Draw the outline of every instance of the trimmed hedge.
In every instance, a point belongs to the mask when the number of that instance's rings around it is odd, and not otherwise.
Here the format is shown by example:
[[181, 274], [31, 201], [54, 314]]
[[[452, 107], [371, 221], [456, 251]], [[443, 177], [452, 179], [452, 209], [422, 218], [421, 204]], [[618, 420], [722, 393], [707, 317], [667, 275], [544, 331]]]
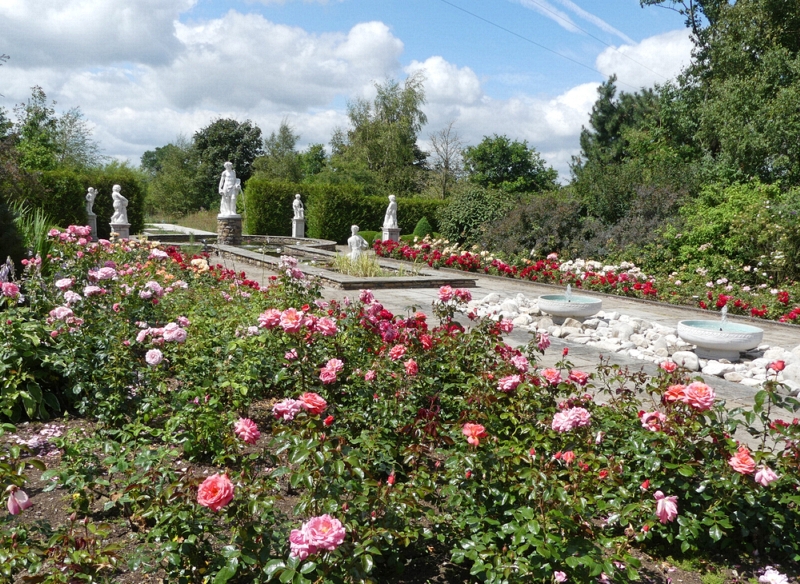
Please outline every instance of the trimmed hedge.
[[[358, 225], [362, 231], [380, 231], [388, 202], [386, 198], [378, 196], [365, 196], [363, 186], [348, 184], [297, 184], [276, 182], [256, 176], [249, 180], [245, 189], [247, 216], [247, 229], [249, 233], [263, 235], [291, 235], [292, 202], [296, 193], [301, 193], [305, 207], [306, 233], [308, 237], [332, 240], [344, 244], [350, 236], [352, 224]], [[421, 217], [435, 217], [446, 203], [440, 200], [397, 197], [398, 217], [401, 233], [411, 234]]]
[[35, 173], [38, 184], [35, 188], [36, 192], [31, 194], [30, 201], [33, 206], [41, 209], [48, 215], [52, 222], [60, 227], [66, 227], [71, 224], [82, 225], [87, 225], [87, 216], [84, 195], [86, 191], [78, 174], [70, 170], [54, 170]]

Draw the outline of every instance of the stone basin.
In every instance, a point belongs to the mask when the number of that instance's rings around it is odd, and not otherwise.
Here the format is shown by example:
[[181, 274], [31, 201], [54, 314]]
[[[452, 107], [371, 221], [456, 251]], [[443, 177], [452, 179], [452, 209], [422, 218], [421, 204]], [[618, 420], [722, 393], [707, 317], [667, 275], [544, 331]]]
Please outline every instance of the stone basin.
[[567, 318], [582, 319], [593, 315], [602, 309], [602, 300], [584, 296], [575, 295], [571, 295], [568, 301], [566, 294], [557, 294], [553, 295], [543, 295], [538, 297], [538, 306], [541, 311], [552, 316], [556, 324], [561, 324]]
[[738, 361], [741, 353], [757, 347], [763, 339], [763, 329], [753, 326], [736, 323], [722, 322], [718, 320], [687, 320], [678, 322], [677, 333], [681, 339], [696, 346], [695, 353], [701, 358], [708, 359]]

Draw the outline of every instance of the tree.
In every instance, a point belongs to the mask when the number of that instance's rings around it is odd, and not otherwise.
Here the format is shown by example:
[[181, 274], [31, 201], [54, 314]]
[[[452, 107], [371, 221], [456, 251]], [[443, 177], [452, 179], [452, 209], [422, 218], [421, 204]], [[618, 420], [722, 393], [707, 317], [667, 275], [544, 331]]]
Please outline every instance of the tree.
[[244, 185], [253, 173], [252, 165], [255, 159], [263, 153], [261, 133], [260, 128], [248, 120], [241, 122], [231, 119], [219, 119], [194, 134], [193, 146], [198, 164], [196, 178], [199, 200], [197, 206], [209, 209], [217, 207], [219, 203], [218, 188], [219, 178], [226, 161], [232, 162], [237, 175]]
[[312, 144], [306, 151], [299, 154], [300, 163], [303, 179], [307, 180], [321, 173], [326, 166], [327, 160], [325, 149], [323, 144]]
[[56, 165], [80, 169], [99, 166], [105, 157], [101, 155], [98, 143], [91, 138], [91, 131], [88, 126], [79, 107], [74, 107], [57, 118], [53, 140], [55, 151]]
[[303, 174], [301, 160], [295, 146], [300, 136], [294, 133], [292, 128], [285, 119], [281, 122], [278, 133], [272, 132], [264, 142], [264, 155], [256, 159], [253, 164], [254, 171], [268, 178], [289, 182], [300, 182]]
[[434, 178], [434, 183], [438, 194], [443, 200], [449, 195], [453, 185], [459, 178], [463, 170], [462, 153], [463, 144], [457, 132], [453, 127], [455, 122], [451, 121], [445, 128], [429, 135], [433, 152], [433, 163], [431, 167]]
[[56, 150], [55, 139], [57, 124], [57, 119], [55, 115], [54, 103], [47, 105], [47, 97], [42, 88], [34, 85], [31, 97], [24, 103], [15, 106], [16, 122], [14, 131], [17, 136], [17, 149], [21, 155], [21, 166], [30, 170], [46, 170], [56, 168]]
[[421, 108], [425, 101], [422, 74], [418, 72], [408, 77], [402, 86], [392, 79], [382, 84], [376, 84], [377, 95], [372, 103], [360, 98], [348, 104], [348, 112], [351, 128], [345, 132], [340, 130], [335, 132], [331, 142], [333, 152], [326, 178], [341, 183], [343, 178], [366, 185], [376, 192], [401, 195], [418, 192], [421, 186], [426, 155], [417, 145], [417, 134], [428, 120]]
[[151, 213], [162, 213], [168, 216], [182, 216], [199, 209], [201, 198], [197, 182], [197, 163], [195, 150], [186, 138], [178, 137], [175, 142], [145, 153], [142, 158], [142, 168], [152, 177], [148, 184], [147, 205]]
[[546, 167], [545, 162], [534, 148], [528, 146], [527, 141], [520, 142], [516, 140], [512, 141], [505, 135], [499, 137], [496, 133], [493, 137], [485, 136], [480, 145], [467, 147], [463, 154], [465, 170], [470, 181], [485, 188], [498, 188], [510, 193], [540, 192], [556, 188], [557, 171], [551, 167]]

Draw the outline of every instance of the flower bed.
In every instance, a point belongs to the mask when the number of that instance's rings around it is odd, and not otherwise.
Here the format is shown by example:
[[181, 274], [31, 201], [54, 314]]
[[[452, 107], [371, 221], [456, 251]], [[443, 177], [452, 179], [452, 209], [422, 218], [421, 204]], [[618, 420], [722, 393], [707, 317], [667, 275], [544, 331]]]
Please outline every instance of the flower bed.
[[[1, 442], [0, 486], [7, 486], [9, 514], [0, 522], [0, 573], [9, 579], [42, 575], [57, 581], [129, 577], [132, 570], [153, 570], [169, 582], [387, 582], [403, 571], [418, 571], [431, 556], [449, 568], [451, 581], [629, 581], [639, 577], [638, 549], [659, 557], [682, 554], [750, 554], [789, 566], [800, 558], [800, 421], [771, 420], [772, 407], [798, 410], [798, 401], [783, 397], [776, 382], [768, 382], [750, 411], [727, 411], [711, 389], [668, 362], [654, 379], [602, 366], [594, 377], [573, 368], [565, 351], [557, 367], [540, 369], [535, 360], [550, 344], [545, 334], [518, 350], [502, 341], [512, 323], [475, 319], [467, 329], [454, 319], [470, 299], [469, 290], [442, 288], [433, 323], [424, 314], [392, 315], [367, 290], [351, 301], [326, 303], [289, 257], [283, 259], [283, 273], [265, 288], [199, 258], [134, 243], [90, 242], [55, 234], [52, 276], [45, 276], [34, 261], [4, 300], [0, 324], [1, 412], [11, 420], [55, 414], [59, 408], [81, 416], [60, 435], [47, 434], [57, 454], [38, 457], [16, 439]], [[68, 507], [43, 523], [31, 515], [52, 490]], [[754, 436], [749, 446], [731, 438], [738, 426]]]
[[518, 257], [505, 261], [486, 251], [467, 250], [443, 240], [424, 239], [411, 245], [389, 241], [375, 241], [373, 246], [377, 255], [395, 259], [424, 262], [435, 268], [445, 267], [478, 273], [509, 277], [562, 286], [569, 284], [573, 287], [630, 297], [635, 297], [714, 310], [727, 306], [729, 313], [793, 323], [800, 323], [800, 284], [793, 282], [773, 282], [766, 275], [749, 266], [744, 266], [739, 274], [741, 281], [737, 283], [734, 277], [709, 280], [706, 271], [700, 268], [688, 273], [672, 272], [666, 275], [645, 274], [631, 262], [623, 262], [617, 265], [605, 265], [600, 262], [582, 259], [563, 261], [555, 254], [548, 255], [546, 259], [533, 260]]

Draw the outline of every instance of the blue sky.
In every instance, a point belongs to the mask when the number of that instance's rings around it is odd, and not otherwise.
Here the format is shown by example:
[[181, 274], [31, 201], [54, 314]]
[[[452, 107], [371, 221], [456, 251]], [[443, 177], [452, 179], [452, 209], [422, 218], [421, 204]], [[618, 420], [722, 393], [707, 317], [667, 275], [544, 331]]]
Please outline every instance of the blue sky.
[[391, 78], [400, 80], [420, 69], [425, 76], [428, 123], [419, 136], [424, 149], [429, 134], [452, 122], [466, 144], [475, 144], [485, 135], [497, 133], [532, 143], [566, 180], [570, 156], [577, 154], [580, 126], [586, 124], [599, 82], [616, 72], [620, 88], [629, 91], [674, 77], [689, 60], [691, 45], [679, 14], [655, 7], [641, 9], [637, 0], [198, 0], [6, 0], [0, 4], [0, 19], [10, 33], [0, 47], [12, 59], [0, 69], [0, 105], [9, 110], [29, 96], [31, 86], [40, 85], [60, 110], [79, 105], [106, 155], [137, 163], [144, 151], [187, 136], [219, 117], [253, 120], [269, 135], [285, 118], [301, 136], [300, 145], [327, 143], [334, 128], [347, 126], [346, 104], [349, 99], [373, 96], [375, 83]]

